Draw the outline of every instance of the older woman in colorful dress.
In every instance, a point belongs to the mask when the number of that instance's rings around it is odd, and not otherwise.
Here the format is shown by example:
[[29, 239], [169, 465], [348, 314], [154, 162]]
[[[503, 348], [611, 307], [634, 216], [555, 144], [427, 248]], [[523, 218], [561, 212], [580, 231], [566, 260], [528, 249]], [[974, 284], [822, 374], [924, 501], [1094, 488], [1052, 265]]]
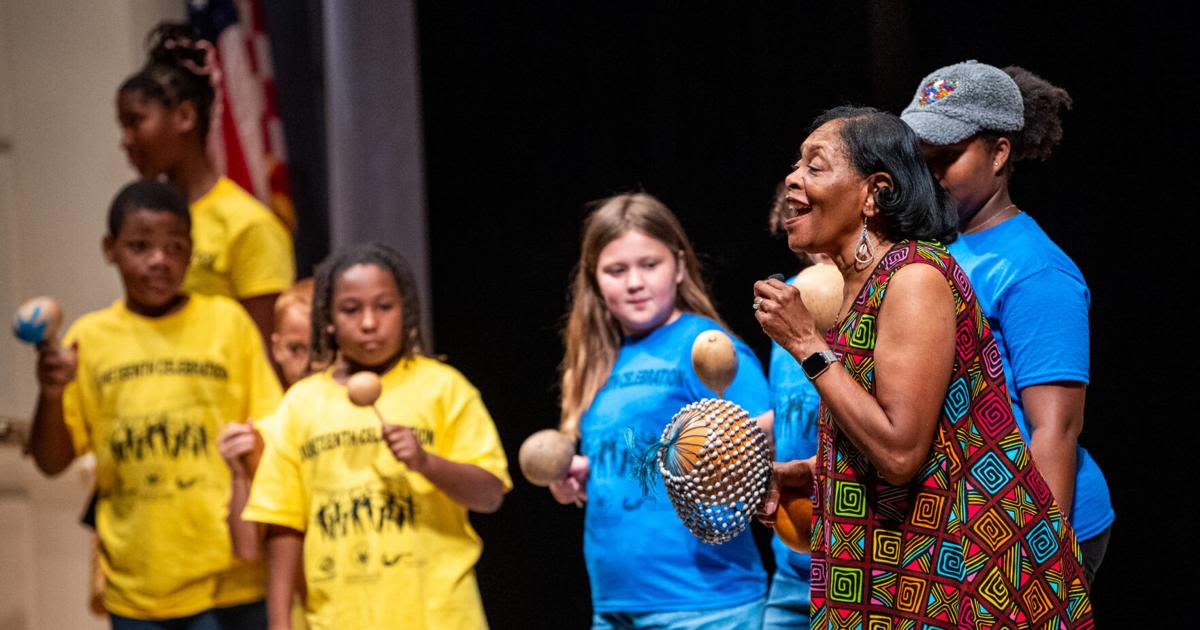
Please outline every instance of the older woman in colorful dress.
[[865, 108], [836, 108], [817, 118], [787, 181], [790, 216], [784, 221], [791, 249], [829, 254], [843, 274], [845, 291], [838, 323], [826, 333], [818, 330], [795, 288], [773, 279], [755, 283], [755, 313], [765, 332], [799, 362], [821, 396], [818, 454], [811, 462], [814, 503], [812, 546], [812, 624], [814, 628], [918, 622], [937, 627], [1088, 627], [1092, 610], [1074, 536], [1043, 479], [1035, 469], [1015, 424], [997, 346], [965, 273], [943, 247], [956, 234], [957, 222], [922, 160], [918, 139], [897, 116]]

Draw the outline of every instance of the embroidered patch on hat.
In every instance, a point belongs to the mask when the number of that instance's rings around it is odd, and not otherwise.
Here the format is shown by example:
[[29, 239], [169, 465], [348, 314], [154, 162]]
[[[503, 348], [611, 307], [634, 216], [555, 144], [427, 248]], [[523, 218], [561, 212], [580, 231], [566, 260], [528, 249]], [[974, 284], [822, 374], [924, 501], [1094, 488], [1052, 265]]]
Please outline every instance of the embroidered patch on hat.
[[954, 80], [936, 79], [931, 81], [922, 88], [919, 100], [919, 105], [923, 107], [941, 100], [953, 93], [957, 88], [957, 84]]

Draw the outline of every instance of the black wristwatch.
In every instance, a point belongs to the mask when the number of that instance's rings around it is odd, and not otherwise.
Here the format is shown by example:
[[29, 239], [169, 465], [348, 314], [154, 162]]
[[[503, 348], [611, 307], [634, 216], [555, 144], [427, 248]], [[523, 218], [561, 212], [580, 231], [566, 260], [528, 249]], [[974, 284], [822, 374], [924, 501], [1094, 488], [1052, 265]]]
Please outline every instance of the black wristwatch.
[[810, 355], [800, 363], [806, 375], [810, 381], [814, 380], [827, 370], [831, 365], [837, 362], [837, 356], [831, 351], [827, 350], [814, 353]]

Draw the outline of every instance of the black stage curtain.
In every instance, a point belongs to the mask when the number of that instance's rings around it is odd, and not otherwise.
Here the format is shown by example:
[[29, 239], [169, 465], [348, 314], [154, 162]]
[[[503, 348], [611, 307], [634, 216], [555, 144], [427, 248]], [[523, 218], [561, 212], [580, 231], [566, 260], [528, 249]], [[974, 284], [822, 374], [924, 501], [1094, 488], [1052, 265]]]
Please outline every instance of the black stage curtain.
[[[1182, 625], [1184, 606], [1159, 606], [1182, 595], [1194, 509], [1185, 493], [1185, 440], [1174, 437], [1188, 414], [1176, 386], [1194, 375], [1177, 277], [1190, 260], [1190, 184], [1181, 171], [1197, 141], [1186, 92], [1197, 84], [1184, 52], [1196, 21], [1188, 8], [1130, 9], [1104, 14], [1087, 4], [883, 2], [696, 4], [620, 2], [424, 2], [417, 7], [425, 187], [437, 350], [479, 387], [504, 439], [516, 485], [499, 514], [473, 517], [486, 545], [477, 570], [489, 619], [495, 628], [583, 628], [591, 617], [579, 509], [555, 505], [547, 491], [527, 485], [516, 470], [516, 450], [528, 433], [556, 424], [560, 331], [585, 202], [619, 191], [641, 188], [662, 198], [681, 218], [701, 255], [718, 307], [731, 325], [765, 360], [769, 346], [751, 314], [751, 284], [771, 273], [793, 271], [792, 253], [767, 234], [766, 217], [774, 186], [786, 173], [809, 121], [825, 108], [849, 102], [898, 111], [906, 105], [920, 79], [933, 68], [972, 58], [1000, 66], [1021, 64], [1069, 90], [1075, 100], [1062, 145], [1046, 164], [1020, 164], [1013, 183], [1013, 196], [1082, 268], [1092, 290], [1092, 376], [1083, 441], [1106, 471], [1118, 513], [1111, 545], [1092, 597], [1103, 626]], [[301, 260], [311, 264], [329, 241], [324, 201], [328, 197], [322, 97], [319, 1], [305, 0], [306, 18], [288, 21], [296, 49], [273, 37], [291, 159], [302, 229]], [[269, 0], [273, 34], [285, 3]], [[398, 51], [381, 50], [378, 64], [397, 63]]]

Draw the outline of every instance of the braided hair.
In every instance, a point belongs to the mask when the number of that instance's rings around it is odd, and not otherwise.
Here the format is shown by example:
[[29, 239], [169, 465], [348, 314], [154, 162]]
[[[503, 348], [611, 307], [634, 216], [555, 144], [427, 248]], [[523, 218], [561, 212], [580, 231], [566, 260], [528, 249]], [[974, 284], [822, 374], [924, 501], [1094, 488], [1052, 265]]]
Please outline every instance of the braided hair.
[[181, 23], [162, 22], [147, 34], [145, 45], [148, 57], [146, 64], [121, 84], [117, 93], [136, 92], [160, 102], [169, 109], [186, 102], [194, 103], [197, 114], [197, 130], [201, 144], [205, 142], [209, 130], [211, 113], [216, 94], [212, 76], [216, 69], [216, 61], [211, 43], [201, 39], [189, 25]]
[[399, 252], [379, 242], [354, 245], [337, 250], [318, 265], [314, 275], [313, 303], [311, 315], [312, 339], [309, 367], [329, 365], [337, 358], [339, 350], [333, 319], [334, 285], [343, 272], [356, 265], [374, 265], [387, 272], [393, 277], [401, 297], [402, 316], [401, 343], [399, 353], [400, 358], [426, 354], [425, 345], [420, 328], [420, 304], [414, 276], [407, 262]]

